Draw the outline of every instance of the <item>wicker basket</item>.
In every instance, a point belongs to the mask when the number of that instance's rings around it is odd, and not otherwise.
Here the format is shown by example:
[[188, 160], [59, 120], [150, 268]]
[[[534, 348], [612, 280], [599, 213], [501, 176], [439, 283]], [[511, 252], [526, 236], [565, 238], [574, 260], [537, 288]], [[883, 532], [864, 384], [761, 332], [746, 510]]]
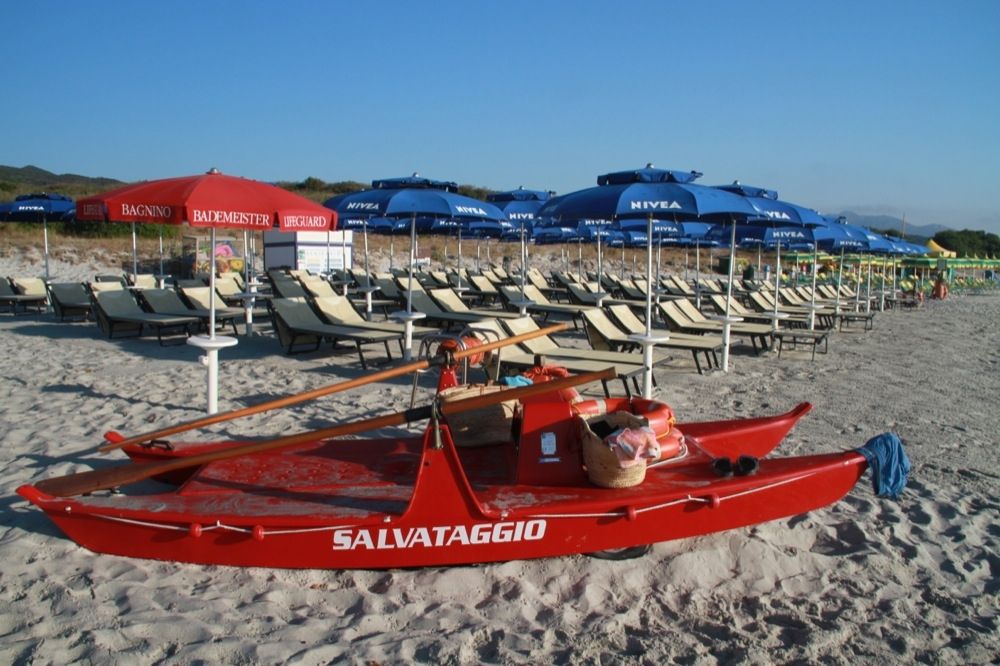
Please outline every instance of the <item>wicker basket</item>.
[[[485, 446], [512, 441], [512, 423], [515, 413], [517, 401], [510, 400], [498, 404], [447, 416], [446, 419], [454, 442], [457, 447], [469, 448]], [[442, 403], [446, 403], [506, 390], [499, 385], [468, 385], [447, 389], [441, 392]]]
[[646, 420], [627, 412], [615, 412], [594, 418], [589, 421], [580, 418], [580, 435], [584, 461], [590, 481], [598, 486], [606, 488], [625, 488], [641, 484], [645, 477], [646, 469], [645, 461], [627, 468], [622, 468], [617, 457], [605, 441], [592, 430], [592, 426], [596, 427], [603, 423], [613, 431], [622, 428], [637, 428], [646, 425]]

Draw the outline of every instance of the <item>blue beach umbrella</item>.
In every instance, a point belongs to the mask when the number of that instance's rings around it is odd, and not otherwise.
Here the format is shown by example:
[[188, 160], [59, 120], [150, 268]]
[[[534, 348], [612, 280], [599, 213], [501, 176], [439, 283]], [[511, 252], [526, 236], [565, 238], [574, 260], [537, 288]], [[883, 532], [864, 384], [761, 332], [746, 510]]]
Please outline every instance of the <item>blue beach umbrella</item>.
[[503, 212], [505, 219], [510, 225], [505, 231], [512, 230], [518, 234], [521, 227], [525, 228], [526, 233], [530, 236], [534, 227], [537, 212], [555, 193], [551, 191], [533, 190], [520, 187], [514, 190], [498, 192], [487, 195], [486, 201], [495, 205]]
[[[684, 219], [694, 220], [715, 215], [747, 217], [756, 215], [757, 211], [744, 197], [718, 189], [697, 185], [692, 182], [702, 175], [696, 171], [681, 171], [658, 169], [647, 163], [646, 168], [607, 173], [597, 177], [597, 186], [564, 195], [554, 199], [540, 209], [539, 214], [566, 220], [594, 217], [618, 220], [633, 218], [645, 218], [647, 222], [647, 281], [652, 284], [652, 244], [654, 220], [663, 219], [677, 221]], [[646, 307], [646, 333], [639, 342], [644, 349], [644, 379], [643, 396], [651, 395], [651, 376], [652, 345], [657, 341], [652, 337], [651, 289], [648, 291]], [[728, 323], [724, 328], [723, 369], [728, 369]]]
[[13, 222], [41, 222], [43, 226], [43, 244], [45, 268], [45, 281], [50, 279], [49, 265], [49, 256], [47, 226], [48, 221], [61, 221], [71, 217], [75, 209], [74, 200], [64, 195], [47, 193], [33, 193], [18, 196], [11, 202], [0, 204], [0, 219]]
[[394, 219], [410, 218], [410, 254], [406, 311], [393, 314], [406, 326], [404, 357], [411, 358], [412, 336], [412, 321], [422, 316], [412, 311], [412, 292], [413, 270], [418, 218], [422, 220], [431, 220], [431, 230], [441, 230], [454, 228], [462, 222], [497, 221], [503, 218], [503, 214], [495, 205], [459, 194], [457, 183], [427, 179], [415, 174], [409, 177], [373, 180], [371, 189], [333, 197], [323, 204], [344, 216], [366, 215]]

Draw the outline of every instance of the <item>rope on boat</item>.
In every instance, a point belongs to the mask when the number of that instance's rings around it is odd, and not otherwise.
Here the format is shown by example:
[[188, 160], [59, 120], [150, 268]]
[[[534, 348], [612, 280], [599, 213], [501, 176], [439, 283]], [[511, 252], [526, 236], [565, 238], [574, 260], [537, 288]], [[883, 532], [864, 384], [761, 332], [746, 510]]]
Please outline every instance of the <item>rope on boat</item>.
[[693, 503], [710, 504], [753, 494], [798, 481], [813, 476], [819, 472], [810, 472], [798, 476], [728, 495], [715, 498], [688, 495], [684, 497], [659, 504], [632, 510], [623, 510], [599, 513], [555, 514], [530, 514], [529, 518], [557, 519], [562, 518], [587, 518], [626, 517], [631, 514], [636, 515], [659, 510], [686, 503]]
[[[185, 532], [191, 532], [190, 526], [183, 526], [151, 522], [98, 514], [90, 514], [94, 517], [110, 521], [151, 528]], [[264, 530], [263, 528], [258, 532], [262, 536], [275, 536], [330, 531], [351, 527], [348, 525], [335, 525], [310, 528], [284, 529]], [[220, 520], [213, 525], [199, 526], [201, 533], [218, 529], [252, 535], [256, 528], [247, 528], [223, 524]]]

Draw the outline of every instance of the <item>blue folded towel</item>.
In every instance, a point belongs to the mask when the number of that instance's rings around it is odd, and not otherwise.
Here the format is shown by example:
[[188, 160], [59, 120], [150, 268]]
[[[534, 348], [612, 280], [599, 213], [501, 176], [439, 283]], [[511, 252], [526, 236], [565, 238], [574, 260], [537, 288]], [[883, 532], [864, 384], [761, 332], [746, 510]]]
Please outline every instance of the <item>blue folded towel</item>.
[[533, 383], [531, 379], [520, 375], [515, 375], [511, 376], [506, 376], [499, 379], [500, 383], [509, 387], [522, 387], [532, 385]]
[[871, 439], [862, 447], [856, 450], [866, 458], [872, 473], [873, 487], [877, 496], [897, 499], [905, 488], [911, 466], [900, 439], [895, 433], [889, 432], [877, 436]]

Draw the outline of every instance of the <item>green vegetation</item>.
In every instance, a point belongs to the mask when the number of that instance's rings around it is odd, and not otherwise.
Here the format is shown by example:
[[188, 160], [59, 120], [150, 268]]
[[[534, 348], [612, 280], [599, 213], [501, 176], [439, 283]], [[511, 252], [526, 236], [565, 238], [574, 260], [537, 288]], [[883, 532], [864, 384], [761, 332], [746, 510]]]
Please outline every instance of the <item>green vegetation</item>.
[[965, 230], [957, 231], [950, 230], [937, 233], [933, 239], [936, 243], [949, 250], [956, 252], [959, 257], [968, 257], [977, 256], [981, 258], [987, 257], [1000, 257], [1000, 236], [982, 231], [972, 230]]

